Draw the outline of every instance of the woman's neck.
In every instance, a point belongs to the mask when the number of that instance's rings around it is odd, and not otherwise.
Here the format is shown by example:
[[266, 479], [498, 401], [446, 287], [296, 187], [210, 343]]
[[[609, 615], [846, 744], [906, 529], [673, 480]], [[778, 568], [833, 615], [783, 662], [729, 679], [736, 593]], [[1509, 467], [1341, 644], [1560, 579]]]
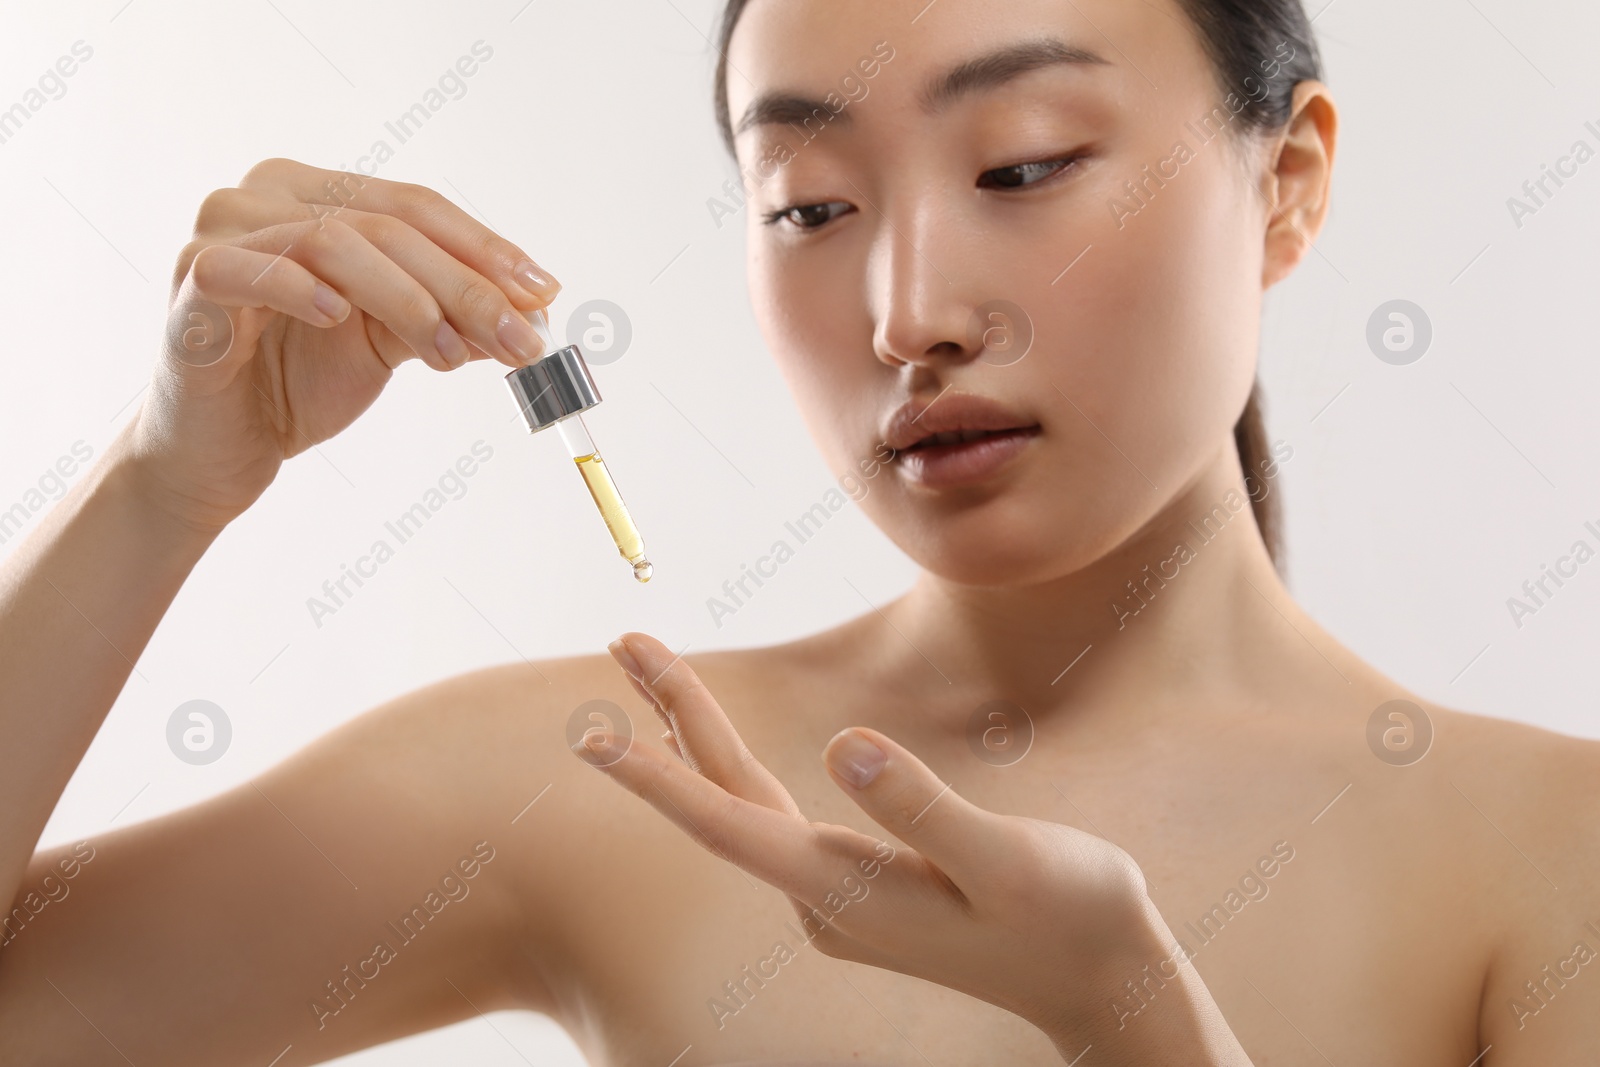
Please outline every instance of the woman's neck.
[[[1017, 701], [1034, 717], [1111, 718], [1126, 728], [1130, 716], [1190, 715], [1256, 698], [1305, 697], [1311, 689], [1350, 690], [1361, 665], [1298, 608], [1283, 585], [1261, 538], [1232, 442], [1159, 513], [1112, 551], [1069, 574], [1024, 587], [982, 587], [954, 583], [924, 571], [909, 592], [883, 608], [880, 649], [912, 690], [954, 708], [998, 698]], [[1254, 486], [1257, 492], [1277, 490], [1265, 482]]]

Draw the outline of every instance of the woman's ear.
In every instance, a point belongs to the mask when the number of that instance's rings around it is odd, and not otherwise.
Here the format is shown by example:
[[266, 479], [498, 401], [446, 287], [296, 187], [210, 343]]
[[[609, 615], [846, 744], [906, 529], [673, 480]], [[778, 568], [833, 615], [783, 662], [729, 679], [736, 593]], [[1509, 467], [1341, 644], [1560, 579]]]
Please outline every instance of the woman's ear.
[[1263, 195], [1272, 207], [1264, 233], [1263, 290], [1288, 276], [1306, 255], [1319, 234], [1328, 214], [1338, 121], [1337, 110], [1325, 84], [1310, 79], [1295, 85], [1292, 115], [1284, 131], [1266, 145], [1268, 165], [1263, 176]]

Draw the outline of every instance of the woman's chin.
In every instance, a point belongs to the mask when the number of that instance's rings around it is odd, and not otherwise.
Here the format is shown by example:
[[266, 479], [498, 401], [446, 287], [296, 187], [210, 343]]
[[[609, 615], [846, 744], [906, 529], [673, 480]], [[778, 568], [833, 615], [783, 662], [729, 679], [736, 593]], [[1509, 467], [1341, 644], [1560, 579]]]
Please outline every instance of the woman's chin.
[[[960, 536], [924, 536], [915, 542], [901, 542], [901, 547], [924, 570], [946, 581], [967, 586], [999, 588], [1031, 586], [1069, 574], [1093, 562], [1091, 554], [1074, 551], [1071, 546], [1082, 543], [1068, 531], [1052, 537], [1000, 534], [990, 531]], [[1052, 528], [1042, 524], [1031, 528], [1037, 530]]]

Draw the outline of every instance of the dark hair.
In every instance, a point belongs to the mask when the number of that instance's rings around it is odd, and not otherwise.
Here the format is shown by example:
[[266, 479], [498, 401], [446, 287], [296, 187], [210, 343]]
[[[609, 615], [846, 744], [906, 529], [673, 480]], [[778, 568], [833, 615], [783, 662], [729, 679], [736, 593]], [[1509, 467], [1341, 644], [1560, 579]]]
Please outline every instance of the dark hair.
[[[1321, 57], [1301, 0], [1176, 0], [1195, 26], [1224, 98], [1235, 95], [1244, 107], [1224, 127], [1240, 141], [1249, 134], [1270, 135], [1283, 129], [1291, 118], [1294, 87], [1303, 80], [1323, 80]], [[1282, 515], [1278, 495], [1265, 473], [1272, 470], [1261, 388], [1258, 377], [1233, 432], [1256, 522], [1270, 557], [1281, 572], [1283, 567]], [[719, 55], [714, 84], [714, 111], [724, 143], [734, 154], [734, 138], [725, 89], [728, 66], [727, 52], [733, 32], [750, 0], [728, 0], [722, 15], [717, 43]]]

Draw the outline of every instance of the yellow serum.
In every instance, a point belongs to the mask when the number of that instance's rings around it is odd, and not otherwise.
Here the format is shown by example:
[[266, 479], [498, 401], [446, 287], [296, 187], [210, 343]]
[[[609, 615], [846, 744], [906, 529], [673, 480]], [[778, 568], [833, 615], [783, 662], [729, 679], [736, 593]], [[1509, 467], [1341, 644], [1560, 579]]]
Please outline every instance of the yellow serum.
[[574, 459], [614, 541], [621, 555], [632, 565], [636, 580], [647, 583], [654, 569], [645, 557], [643, 542], [615, 486], [599, 453], [595, 452]]

